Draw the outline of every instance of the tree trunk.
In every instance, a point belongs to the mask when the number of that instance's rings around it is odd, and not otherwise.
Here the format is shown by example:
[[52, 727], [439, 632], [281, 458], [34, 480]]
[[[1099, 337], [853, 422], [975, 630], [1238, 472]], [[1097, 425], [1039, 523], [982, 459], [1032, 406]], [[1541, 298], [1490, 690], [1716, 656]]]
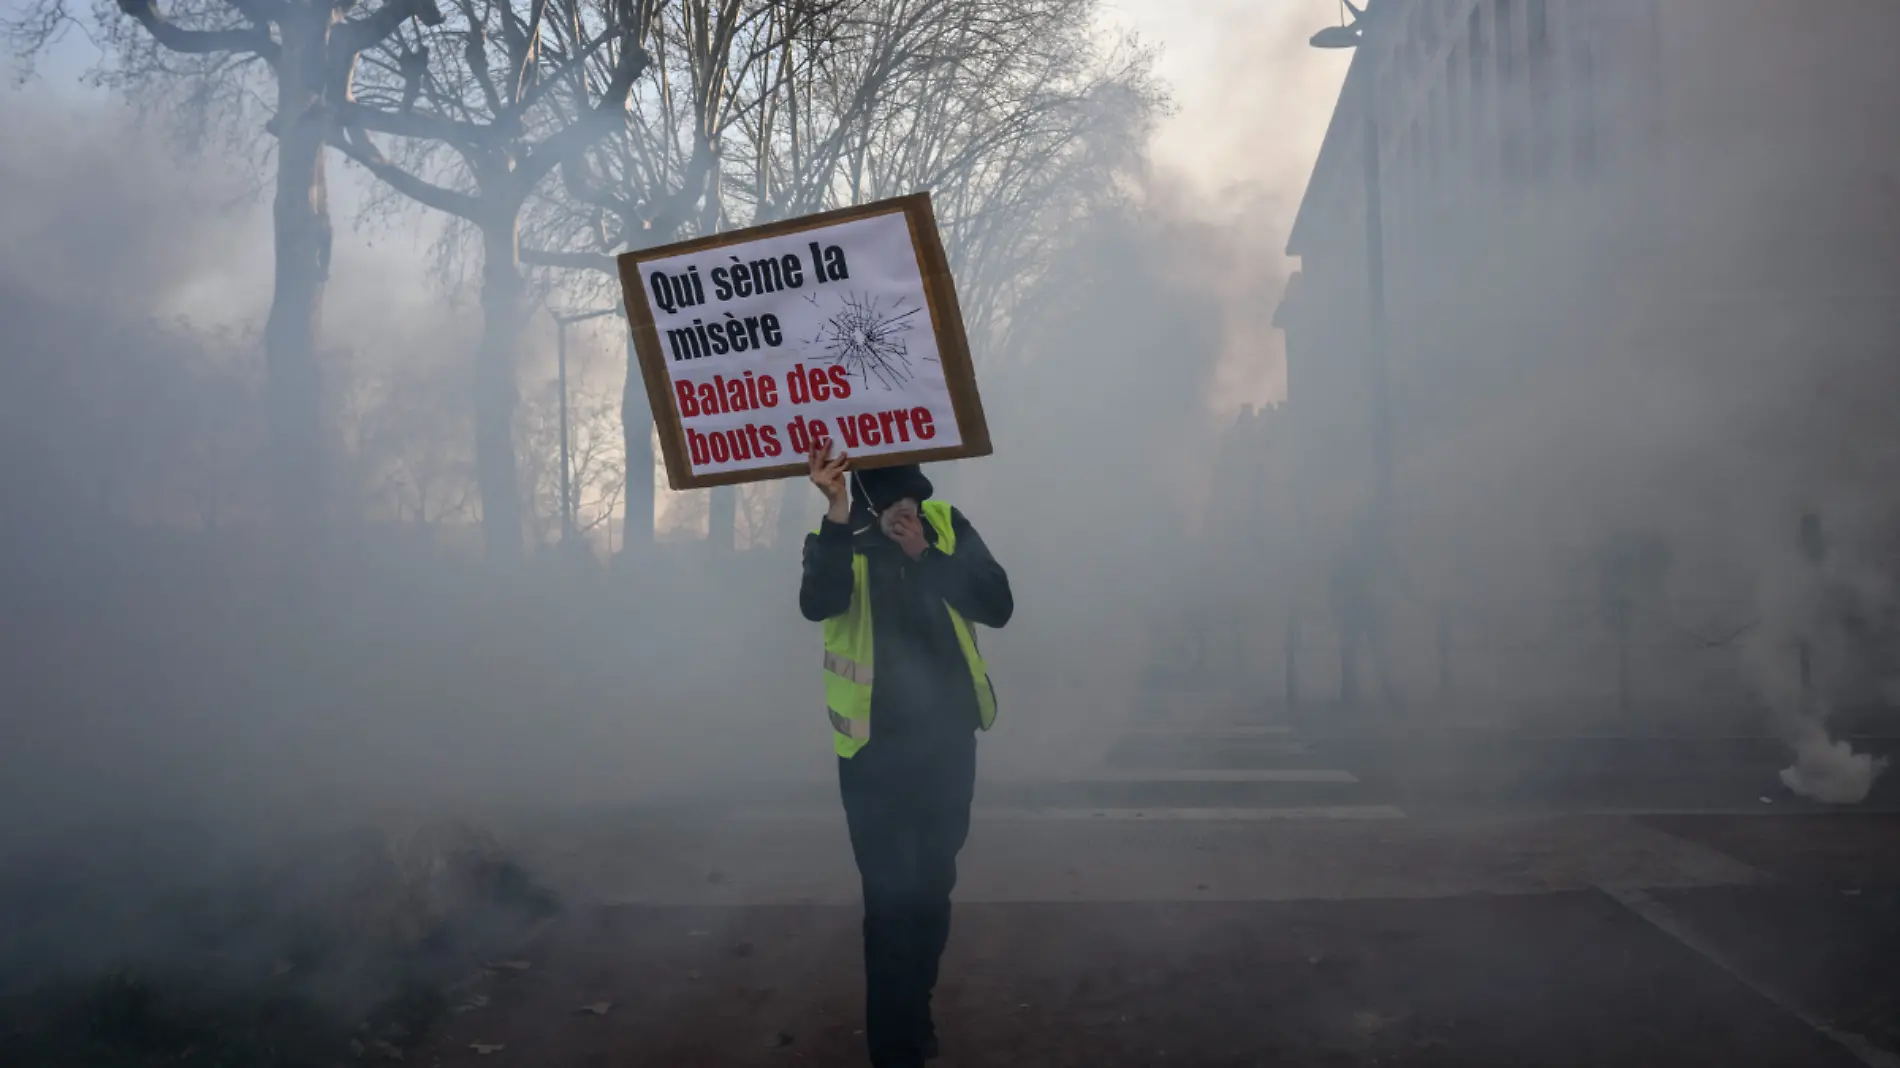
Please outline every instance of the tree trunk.
[[709, 542], [713, 551], [719, 554], [731, 554], [735, 549], [737, 509], [739, 505], [739, 495], [736, 485], [716, 486], [710, 491], [709, 510]]
[[[740, 494], [736, 485], [714, 487], [710, 495], [709, 540], [715, 553], [730, 554], [735, 551], [737, 519], [740, 506]], [[719, 156], [709, 148], [713, 162], [707, 173], [705, 193], [698, 223], [700, 235], [713, 234], [719, 227], [723, 209], [720, 196], [722, 168]], [[697, 135], [703, 140], [710, 140], [704, 133]]]
[[522, 552], [523, 527], [513, 426], [518, 400], [515, 357], [525, 322], [525, 285], [519, 265], [516, 213], [508, 212], [505, 217], [485, 221], [481, 227], [483, 242], [483, 332], [474, 367], [474, 402], [477, 479], [481, 497], [484, 539], [489, 557], [495, 560], [516, 560]]
[[273, 208], [274, 246], [274, 291], [264, 336], [267, 369], [266, 406], [273, 520], [281, 544], [303, 564], [322, 542], [326, 496], [320, 372], [317, 361], [317, 333], [330, 260], [332, 233], [328, 212], [325, 164], [327, 117], [321, 105], [324, 66], [331, 20], [329, 7], [284, 20], [277, 103], [278, 163]]
[[812, 492], [808, 481], [802, 478], [782, 480], [782, 496], [773, 551], [783, 554], [798, 555], [802, 550], [804, 536], [818, 526], [818, 495]]
[[654, 456], [652, 445], [652, 418], [632, 337], [630, 332], [627, 341], [627, 368], [621, 407], [625, 454], [626, 500], [621, 552], [638, 552], [652, 544], [655, 519]]

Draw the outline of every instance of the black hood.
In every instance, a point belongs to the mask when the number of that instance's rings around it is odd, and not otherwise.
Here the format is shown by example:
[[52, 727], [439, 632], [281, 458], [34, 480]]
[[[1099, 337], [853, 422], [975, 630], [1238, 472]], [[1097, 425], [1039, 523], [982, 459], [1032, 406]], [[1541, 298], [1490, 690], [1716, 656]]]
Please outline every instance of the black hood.
[[881, 511], [900, 499], [909, 498], [920, 503], [931, 497], [934, 487], [918, 465], [904, 465], [851, 472], [850, 481], [855, 502], [874, 511]]

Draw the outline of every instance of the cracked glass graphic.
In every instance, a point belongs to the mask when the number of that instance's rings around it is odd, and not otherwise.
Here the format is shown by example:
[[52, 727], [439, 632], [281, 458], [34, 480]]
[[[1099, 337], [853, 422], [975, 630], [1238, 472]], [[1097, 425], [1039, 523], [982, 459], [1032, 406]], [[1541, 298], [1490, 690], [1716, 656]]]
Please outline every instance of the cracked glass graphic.
[[[912, 360], [905, 337], [914, 327], [913, 317], [924, 309], [906, 306], [906, 299], [900, 298], [886, 305], [883, 299], [852, 293], [842, 297], [839, 309], [827, 319], [808, 344], [823, 349], [830, 361], [845, 368], [846, 372], [867, 384], [875, 381], [888, 391], [910, 381], [913, 376]], [[817, 307], [817, 296], [806, 298]]]

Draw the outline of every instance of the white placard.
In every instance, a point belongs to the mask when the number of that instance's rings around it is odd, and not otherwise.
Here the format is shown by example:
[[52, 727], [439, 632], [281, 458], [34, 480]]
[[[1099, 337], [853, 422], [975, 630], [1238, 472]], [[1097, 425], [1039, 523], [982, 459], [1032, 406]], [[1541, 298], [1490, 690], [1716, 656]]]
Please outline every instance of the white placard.
[[666, 373], [665, 387], [678, 418], [682, 447], [691, 479], [799, 463], [812, 444], [828, 439], [854, 458], [957, 448], [962, 442], [912, 230], [905, 212], [892, 212], [655, 259], [639, 259], [637, 272]]

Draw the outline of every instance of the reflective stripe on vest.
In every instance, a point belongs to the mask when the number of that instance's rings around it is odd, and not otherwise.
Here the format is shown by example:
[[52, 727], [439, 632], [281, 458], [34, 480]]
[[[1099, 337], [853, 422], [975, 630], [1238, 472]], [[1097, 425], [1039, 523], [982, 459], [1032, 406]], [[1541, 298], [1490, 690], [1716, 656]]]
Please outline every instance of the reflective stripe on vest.
[[837, 675], [853, 683], [869, 686], [874, 680], [872, 667], [868, 664], [860, 664], [835, 651], [827, 650], [824, 657], [824, 671]]
[[[853, 589], [846, 613], [824, 621], [824, 672], [827, 712], [834, 731], [834, 748], [840, 757], [851, 758], [869, 741], [872, 685], [875, 676], [867, 561], [862, 553], [853, 553]], [[953, 607], [946, 605], [958, 642], [970, 669], [978, 701], [979, 726], [986, 731], [992, 727], [996, 714], [995, 693], [971, 626]], [[955, 553], [955, 538], [950, 505], [936, 501], [924, 501], [919, 511], [938, 533], [936, 548], [947, 556]]]
[[843, 716], [836, 712], [828, 709], [828, 715], [835, 733], [844, 737], [860, 741], [869, 741], [869, 718], [854, 719]]

